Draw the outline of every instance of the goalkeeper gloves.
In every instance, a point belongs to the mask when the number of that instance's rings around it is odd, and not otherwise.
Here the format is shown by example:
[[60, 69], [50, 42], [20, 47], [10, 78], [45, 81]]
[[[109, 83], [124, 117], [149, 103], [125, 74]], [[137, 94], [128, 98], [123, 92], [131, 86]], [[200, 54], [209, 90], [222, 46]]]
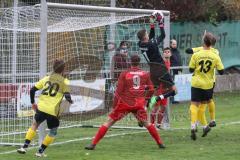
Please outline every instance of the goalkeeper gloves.
[[160, 12], [159, 11], [156, 15], [156, 20], [158, 23], [160, 28], [163, 28], [164, 26], [164, 17], [162, 13]]

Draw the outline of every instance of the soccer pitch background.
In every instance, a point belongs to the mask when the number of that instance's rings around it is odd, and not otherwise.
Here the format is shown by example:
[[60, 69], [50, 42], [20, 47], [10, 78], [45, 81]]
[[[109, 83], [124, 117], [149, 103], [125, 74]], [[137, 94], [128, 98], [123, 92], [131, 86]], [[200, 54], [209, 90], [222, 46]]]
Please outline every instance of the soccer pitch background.
[[[95, 135], [97, 128], [73, 128], [66, 130], [59, 130], [55, 143], [46, 150], [48, 157], [42, 159], [57, 160], [55, 159], [78, 160], [123, 160], [121, 159], [138, 160], [140, 159], [145, 160], [165, 159], [178, 160], [204, 160], [208, 159], [229, 160], [237, 160], [240, 156], [239, 148], [240, 146], [240, 120], [239, 116], [240, 110], [239, 104], [240, 96], [240, 92], [227, 92], [215, 94], [214, 98], [216, 103], [216, 116], [217, 126], [211, 130], [207, 137], [201, 138], [202, 130], [200, 126], [198, 129], [198, 136], [196, 141], [192, 141], [190, 138], [190, 121], [188, 109], [189, 109], [189, 102], [171, 106], [171, 130], [158, 130], [163, 140], [167, 147], [165, 150], [160, 150], [146, 130], [120, 129], [110, 129], [105, 138], [102, 139], [94, 151], [89, 151], [84, 149], [84, 146], [91, 142], [91, 138]], [[17, 146], [0, 146], [0, 160], [14, 160], [18, 159], [27, 160], [31, 160], [35, 158], [34, 155], [38, 147], [31, 147], [25, 155], [20, 155], [16, 152]], [[206, 111], [207, 115], [209, 119], [208, 111]]]

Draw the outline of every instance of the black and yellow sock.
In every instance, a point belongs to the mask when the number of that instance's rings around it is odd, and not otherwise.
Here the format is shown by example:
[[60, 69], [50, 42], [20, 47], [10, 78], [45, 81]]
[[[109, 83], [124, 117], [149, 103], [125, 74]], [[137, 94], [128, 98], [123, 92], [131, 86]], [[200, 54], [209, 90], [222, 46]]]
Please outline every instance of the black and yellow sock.
[[52, 137], [48, 135], [47, 134], [42, 143], [42, 144], [39, 149], [39, 153], [43, 153], [46, 148], [52, 143], [53, 143], [53, 142], [55, 138], [56, 137]]
[[26, 134], [25, 138], [25, 142], [23, 148], [27, 148], [30, 143], [35, 136], [36, 135], [36, 131], [35, 131], [31, 128], [29, 128]]

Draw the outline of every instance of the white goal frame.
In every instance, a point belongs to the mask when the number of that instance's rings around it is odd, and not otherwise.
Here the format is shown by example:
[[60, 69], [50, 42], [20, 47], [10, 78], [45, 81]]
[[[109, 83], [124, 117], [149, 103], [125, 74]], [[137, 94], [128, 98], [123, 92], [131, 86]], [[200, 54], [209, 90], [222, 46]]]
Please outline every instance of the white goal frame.
[[[115, 14], [114, 13], [134, 13], [150, 15], [155, 11], [160, 11], [164, 14], [165, 20], [165, 30], [166, 36], [163, 43], [164, 47], [168, 47], [169, 46], [170, 38], [170, 12], [165, 10], [149, 10], [143, 9], [121, 8], [111, 7], [89, 6], [83, 5], [65, 4], [51, 3], [47, 3], [46, 0], [42, 0], [41, 4], [35, 5], [41, 7], [41, 12], [40, 17], [41, 15], [40, 24], [41, 26], [40, 43], [39, 69], [39, 78], [41, 78], [47, 74], [47, 49], [48, 17], [48, 10], [49, 8], [70, 9], [86, 11], [95, 11], [110, 12], [114, 14], [110, 15], [114, 18]], [[39, 128], [39, 139], [38, 143], [41, 143], [45, 134], [45, 128], [44, 126]], [[126, 126], [126, 127], [116, 125], [116, 126], [113, 127], [120, 128], [128, 128], [139, 129], [139, 127], [130, 127]], [[16, 143], [4, 143], [0, 142], [0, 144], [15, 145], [20, 145], [22, 144]], [[110, 35], [112, 32], [112, 36], [114, 36], [114, 31], [110, 31]], [[114, 23], [110, 28], [114, 30]], [[14, 74], [13, 72], [12, 75], [13, 80], [14, 78]], [[0, 74], [0, 78], [5, 76]], [[97, 125], [93, 125], [93, 127], [98, 127]], [[16, 22], [18, 17], [15, 17]], [[81, 124], [79, 124], [79, 126], [84, 126]], [[22, 134], [22, 131], [21, 133], [19, 132], [18, 134]], [[12, 44], [14, 46], [17, 44]], [[16, 41], [12, 42], [16, 43]], [[14, 134], [16, 133], [11, 133]]]

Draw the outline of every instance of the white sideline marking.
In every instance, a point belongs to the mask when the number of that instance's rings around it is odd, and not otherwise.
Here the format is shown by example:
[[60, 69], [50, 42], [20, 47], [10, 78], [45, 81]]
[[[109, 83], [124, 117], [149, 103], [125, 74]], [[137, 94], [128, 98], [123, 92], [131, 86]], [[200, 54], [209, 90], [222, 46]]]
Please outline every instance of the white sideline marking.
[[[70, 140], [62, 142], [58, 142], [51, 144], [51, 146], [56, 145], [58, 145], [74, 142], [87, 140], [91, 140], [93, 138], [91, 137], [84, 137], [86, 138], [82, 138]], [[135, 134], [147, 132], [147, 130], [143, 130], [145, 131], [130, 132], [126, 133], [114, 134], [104, 136], [104, 138], [106, 138], [120, 136]], [[231, 125], [240, 124], [240, 121], [235, 121], [237, 122], [231, 122], [219, 124], [222, 126], [227, 126]], [[0, 155], [3, 154], [9, 154], [18, 152], [16, 150], [12, 150], [12, 151], [1, 152]], [[188, 128], [173, 128], [171, 129], [170, 127], [170, 130], [179, 130], [190, 129]], [[29, 147], [28, 150], [30, 150], [40, 147], [38, 146], [36, 147]]]
[[[55, 145], [59, 145], [63, 144], [68, 143], [79, 141], [88, 140], [90, 140], [94, 137], [86, 137], [84, 138], [80, 138], [66, 141], [62, 142], [58, 142], [51, 144], [51, 146]], [[143, 133], [147, 131], [145, 129], [144, 131], [132, 132], [127, 133], [113, 134], [104, 136], [104, 138], [107, 137], [105, 138], [112, 137], [121, 136], [134, 134]], [[11, 151], [1, 152], [0, 155], [3, 154], [17, 153], [17, 150], [13, 150]], [[29, 147], [28, 150], [30, 150], [40, 147], [38, 146], [34, 147]]]

